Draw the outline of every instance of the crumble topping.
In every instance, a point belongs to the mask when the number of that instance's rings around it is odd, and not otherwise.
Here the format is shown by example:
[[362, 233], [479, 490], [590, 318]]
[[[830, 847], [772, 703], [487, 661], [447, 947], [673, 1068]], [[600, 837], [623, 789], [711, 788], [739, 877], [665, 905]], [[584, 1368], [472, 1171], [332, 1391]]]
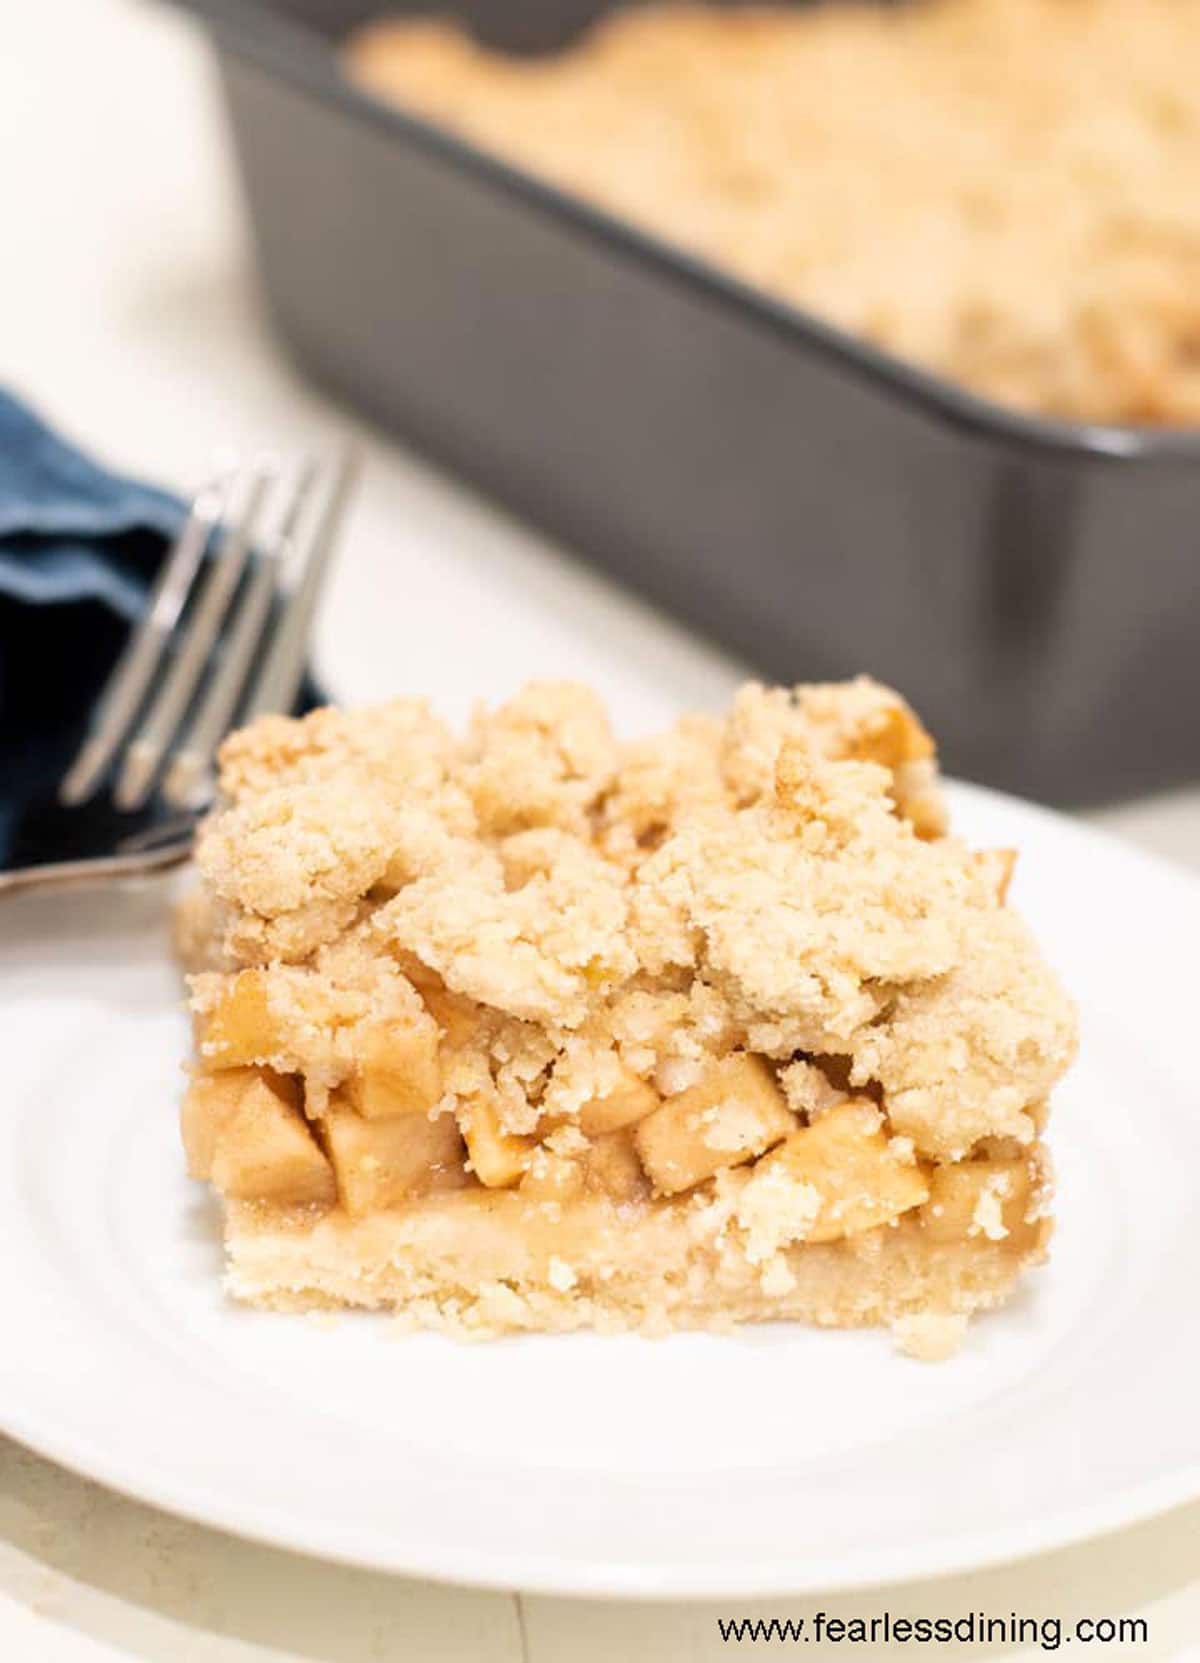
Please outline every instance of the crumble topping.
[[1008, 1233], [1003, 1214], [1003, 1202], [1011, 1191], [1011, 1180], [1008, 1174], [1002, 1172], [991, 1176], [983, 1184], [972, 1215], [972, 1231], [980, 1233], [992, 1241], [1004, 1240]]
[[[687, 719], [660, 737], [619, 743], [594, 696], [576, 687], [535, 683], [457, 737], [415, 699], [368, 711], [321, 710], [296, 722], [268, 716], [226, 742], [220, 762], [228, 805], [203, 827], [196, 856], [211, 900], [223, 971], [255, 968], [287, 1043], [258, 1061], [332, 1087], [350, 1070], [369, 1021], [422, 1014], [429, 993], [462, 1000], [466, 1023], [446, 1083], [448, 1105], [487, 1076], [500, 1088], [504, 1128], [522, 1135], [613, 1090], [625, 1070], [669, 1097], [687, 1092], [711, 1058], [742, 1047], [782, 1064], [779, 1081], [794, 1113], [813, 1119], [854, 1089], [882, 1089], [893, 1129], [925, 1157], [957, 1158], [989, 1134], [1028, 1143], [1036, 1133], [1028, 1109], [1044, 1098], [1072, 1052], [1073, 1014], [1018, 916], [999, 902], [994, 870], [956, 839], [913, 826], [895, 792], [895, 769], [931, 757], [932, 742], [898, 695], [865, 678], [842, 686], [741, 690], [726, 718]], [[199, 1012], [214, 1000], [223, 974], [203, 971], [193, 982]], [[734, 1130], [711, 1125], [704, 1134], [719, 1149]], [[432, 1018], [445, 1027], [448, 1011], [434, 1000]]]
[[891, 1125], [924, 1152], [950, 1159], [963, 1157], [974, 1143], [987, 1136], [1007, 1136], [1026, 1146], [1038, 1133], [1032, 1111], [1059, 1076], [1071, 1052], [1073, 1028], [1057, 982], [1040, 957], [1025, 923], [1007, 907], [986, 907], [974, 914], [960, 944], [955, 964], [940, 979], [896, 988], [887, 1021], [862, 1032], [854, 1048], [853, 1079], [857, 1085], [876, 1079], [885, 1092]]
[[814, 6], [663, 4], [614, 9], [557, 54], [513, 58], [486, 47], [450, 18], [385, 19], [358, 32], [346, 46], [347, 71], [376, 93], [464, 132], [467, 137], [845, 329], [1005, 403], [1081, 421], [1194, 424], [1200, 420], [1200, 237], [1194, 182], [1200, 175], [1200, 121], [1193, 82], [1200, 41], [1198, 0], [915, 0], [898, 6], [841, 2]]
[[803, 1239], [820, 1212], [822, 1195], [815, 1185], [793, 1178], [782, 1166], [773, 1166], [752, 1176], [739, 1197], [735, 1216], [738, 1224], [746, 1233], [746, 1256], [754, 1264], [778, 1264], [780, 1249], [793, 1241]]
[[779, 1072], [779, 1081], [790, 1108], [810, 1121], [817, 1119], [826, 1111], [836, 1107], [846, 1099], [847, 1092], [834, 1083], [826, 1071], [812, 1063], [802, 1060], [797, 1060], [782, 1067]]

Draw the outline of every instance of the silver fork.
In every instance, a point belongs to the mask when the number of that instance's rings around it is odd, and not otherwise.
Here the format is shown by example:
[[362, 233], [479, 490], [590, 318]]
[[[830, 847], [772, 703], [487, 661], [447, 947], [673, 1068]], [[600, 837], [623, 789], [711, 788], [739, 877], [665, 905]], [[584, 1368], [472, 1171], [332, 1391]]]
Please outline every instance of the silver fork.
[[0, 893], [144, 874], [179, 864], [188, 856], [197, 819], [213, 800], [215, 750], [232, 727], [263, 713], [291, 711], [300, 686], [316, 602], [335, 546], [358, 467], [348, 451], [326, 466], [307, 461], [286, 484], [269, 462], [222, 470], [196, 494], [146, 606], [93, 709], [86, 738], [52, 795], [27, 808], [15, 832], [10, 864], [0, 871]]

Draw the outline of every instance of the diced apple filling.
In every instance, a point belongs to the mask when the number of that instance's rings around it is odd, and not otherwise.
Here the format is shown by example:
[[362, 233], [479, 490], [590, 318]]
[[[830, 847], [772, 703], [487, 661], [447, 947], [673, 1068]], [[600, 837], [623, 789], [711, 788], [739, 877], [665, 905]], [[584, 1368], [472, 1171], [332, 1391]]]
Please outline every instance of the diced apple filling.
[[737, 1052], [712, 1065], [698, 1083], [663, 1104], [638, 1124], [634, 1137], [640, 1160], [657, 1194], [668, 1195], [688, 1190], [723, 1168], [739, 1165], [757, 1156], [793, 1132], [799, 1122], [788, 1108], [769, 1065], [759, 1056]]
[[1030, 1162], [1022, 1158], [971, 1160], [934, 1167], [929, 1180], [929, 1197], [921, 1212], [924, 1229], [936, 1241], [958, 1241], [970, 1238], [985, 1238], [1024, 1248], [1036, 1231], [1036, 1221], [1028, 1218], [1034, 1198], [1035, 1174]]
[[223, 987], [215, 1004], [198, 1017], [198, 1041], [203, 1066], [218, 1070], [235, 1066], [267, 1063], [290, 1072], [299, 1067], [297, 1044], [304, 1034], [317, 1029], [328, 1035], [356, 1021], [362, 1009], [362, 995], [332, 988], [302, 973], [290, 977], [284, 999], [277, 1005], [273, 999], [273, 979], [270, 970], [249, 969], [240, 972]]
[[220, 1192], [231, 1199], [269, 1201], [283, 1206], [331, 1205], [337, 1197], [334, 1176], [299, 1107], [299, 1089], [294, 1081], [256, 1068], [237, 1068], [193, 1081], [182, 1108], [182, 1129], [191, 1174], [209, 1178]]
[[466, 1144], [471, 1168], [482, 1184], [490, 1188], [505, 1188], [517, 1183], [528, 1166], [535, 1146], [534, 1138], [508, 1133], [501, 1125], [494, 1100], [480, 1092], [465, 1102], [459, 1111], [459, 1123]]
[[202, 1021], [202, 1054], [206, 1063], [217, 1068], [248, 1065], [269, 1057], [279, 1049], [280, 1037], [277, 1024], [270, 1010], [267, 979], [262, 971], [250, 969], [240, 972], [224, 989], [218, 1002]]
[[588, 1188], [620, 1203], [644, 1200], [650, 1195], [650, 1185], [637, 1153], [632, 1132], [627, 1127], [595, 1137], [586, 1156], [586, 1180]]
[[861, 1096], [836, 1104], [805, 1126], [789, 1108], [770, 1065], [760, 1056], [738, 1052], [711, 1065], [698, 1083], [665, 1102], [654, 1087], [627, 1070], [615, 1090], [584, 1105], [570, 1151], [504, 1129], [495, 1097], [479, 1092], [452, 1114], [428, 1117], [442, 1093], [439, 1022], [469, 1020], [452, 994], [436, 1019], [426, 1011], [376, 1023], [364, 1036], [359, 1070], [331, 1099], [316, 1136], [301, 1109], [299, 1080], [241, 1060], [272, 1053], [280, 1044], [263, 973], [250, 970], [236, 977], [208, 1020], [208, 1061], [224, 1065], [193, 1080], [182, 1105], [182, 1128], [190, 1175], [211, 1181], [227, 1198], [296, 1206], [341, 1204], [352, 1217], [386, 1209], [423, 1194], [468, 1183], [467, 1166], [490, 1189], [517, 1185], [532, 1198], [568, 1202], [588, 1191], [622, 1204], [684, 1193], [724, 1169], [756, 1162], [738, 1208], [757, 1257], [767, 1257], [788, 1241], [829, 1242], [870, 1230], [918, 1207], [923, 1228], [934, 1242], [983, 1238], [1023, 1248], [1037, 1236], [1033, 1208], [1039, 1169], [1026, 1156], [997, 1150], [987, 1157], [928, 1168], [890, 1137], [877, 1104]]
[[444, 1035], [447, 1043], [454, 1050], [464, 1049], [476, 1038], [487, 1015], [480, 1005], [434, 981], [428, 974], [415, 982], [426, 1008]]
[[662, 1100], [655, 1088], [627, 1069], [623, 1069], [621, 1081], [616, 1088], [602, 1097], [596, 1098], [584, 1104], [580, 1111], [579, 1122], [582, 1131], [589, 1137], [610, 1133], [641, 1121], [660, 1106]]
[[180, 1121], [189, 1177], [207, 1181], [212, 1177], [212, 1163], [218, 1135], [239, 1101], [243, 1090], [258, 1071], [248, 1068], [228, 1070], [219, 1076], [200, 1075], [193, 1079], [181, 1104]]
[[338, 1194], [347, 1213], [354, 1217], [389, 1208], [412, 1197], [438, 1189], [459, 1187], [464, 1180], [463, 1144], [454, 1115], [447, 1113], [431, 1119], [425, 1114], [405, 1113], [389, 1119], [366, 1120], [338, 1099], [336, 1092], [321, 1122], [321, 1131], [336, 1177]]
[[363, 1035], [360, 1068], [344, 1084], [345, 1101], [367, 1120], [379, 1120], [407, 1114], [425, 1115], [435, 1106], [442, 1092], [438, 1026], [424, 1011], [376, 1023]]
[[930, 1190], [920, 1167], [892, 1151], [880, 1112], [871, 1100], [858, 1098], [829, 1109], [818, 1121], [797, 1131], [756, 1165], [751, 1184], [783, 1175], [795, 1186], [804, 1186], [812, 1193], [813, 1205], [801, 1239], [814, 1242], [831, 1241], [872, 1229], [925, 1202]]
[[580, 1160], [540, 1147], [533, 1151], [520, 1183], [521, 1193], [540, 1200], [568, 1201], [580, 1194], [584, 1186], [584, 1169]]

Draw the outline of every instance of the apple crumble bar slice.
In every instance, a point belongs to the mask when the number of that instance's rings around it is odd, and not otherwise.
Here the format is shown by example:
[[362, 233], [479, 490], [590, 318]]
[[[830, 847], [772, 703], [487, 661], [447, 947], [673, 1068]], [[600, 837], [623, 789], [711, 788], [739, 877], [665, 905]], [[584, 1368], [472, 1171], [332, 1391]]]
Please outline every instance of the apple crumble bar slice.
[[651, 1331], [786, 1318], [826, 1325], [891, 1324], [910, 1351], [941, 1355], [973, 1311], [1001, 1303], [1048, 1243], [1050, 1178], [1042, 1137], [1049, 1094], [1074, 1053], [1073, 1012], [1006, 897], [1012, 851], [973, 852], [947, 834], [931, 740], [898, 695], [864, 678], [846, 685], [741, 690], [725, 718], [689, 717], [656, 739], [618, 742], [594, 696], [574, 685], [534, 684], [456, 737], [420, 702], [257, 722], [223, 747], [222, 803], [199, 838], [200, 891], [184, 905], [196, 1042], [182, 1125], [191, 1175], [211, 1182], [223, 1202], [230, 1291], [265, 1307], [387, 1307], [413, 1323], [461, 1332], [632, 1326]]

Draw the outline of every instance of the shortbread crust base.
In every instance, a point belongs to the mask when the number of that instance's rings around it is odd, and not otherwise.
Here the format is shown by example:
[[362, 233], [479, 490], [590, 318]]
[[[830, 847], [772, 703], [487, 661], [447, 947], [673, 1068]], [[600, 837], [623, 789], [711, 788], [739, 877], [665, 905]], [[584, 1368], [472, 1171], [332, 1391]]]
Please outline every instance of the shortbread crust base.
[[719, 1212], [688, 1201], [619, 1206], [596, 1196], [563, 1204], [536, 1202], [512, 1193], [471, 1191], [414, 1201], [401, 1208], [354, 1220], [338, 1209], [314, 1219], [244, 1202], [226, 1206], [227, 1287], [236, 1298], [258, 1306], [292, 1311], [352, 1307], [395, 1312], [410, 1325], [468, 1337], [518, 1331], [715, 1329], [748, 1322], [799, 1320], [826, 1327], [874, 1326], [929, 1312], [964, 1315], [1004, 1303], [1023, 1271], [1045, 1257], [1048, 1221], [1027, 1232], [1021, 1243], [978, 1236], [951, 1242], [934, 1241], [913, 1219], [832, 1243], [792, 1243], [764, 1262], [753, 1262], [732, 1232], [722, 1229]]

